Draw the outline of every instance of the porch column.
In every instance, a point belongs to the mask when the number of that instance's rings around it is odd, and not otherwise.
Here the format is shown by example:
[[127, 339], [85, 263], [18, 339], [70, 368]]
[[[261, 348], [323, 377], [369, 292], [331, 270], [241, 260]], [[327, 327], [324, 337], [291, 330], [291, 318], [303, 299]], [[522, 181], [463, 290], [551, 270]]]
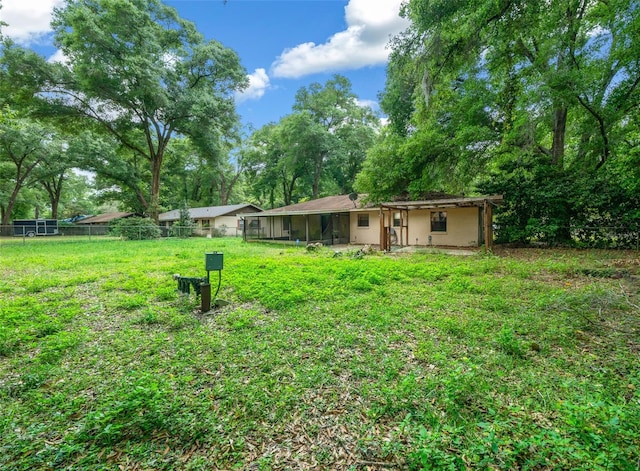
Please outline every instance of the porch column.
[[307, 246], [310, 242], [309, 225], [309, 214], [305, 215], [305, 226], [306, 238], [306, 242]]
[[484, 223], [485, 243], [485, 247], [487, 250], [491, 250], [493, 243], [493, 236], [492, 213], [492, 207], [490, 203], [485, 199], [484, 206]]
[[380, 231], [379, 244], [380, 250], [384, 251], [387, 250], [386, 243], [386, 236], [384, 228], [384, 210], [382, 206], [380, 209]]
[[[409, 236], [409, 211], [407, 208], [406, 213], [406, 219], [403, 220], [406, 222], [406, 235], [405, 233], [406, 241], [406, 246], [408, 246], [410, 245]], [[404, 210], [403, 212], [400, 214], [404, 214]]]

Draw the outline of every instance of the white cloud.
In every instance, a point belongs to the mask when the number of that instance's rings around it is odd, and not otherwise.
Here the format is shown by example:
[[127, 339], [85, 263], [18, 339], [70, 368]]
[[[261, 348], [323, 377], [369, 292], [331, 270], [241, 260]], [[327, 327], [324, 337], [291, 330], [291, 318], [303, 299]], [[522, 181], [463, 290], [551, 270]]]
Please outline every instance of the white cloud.
[[375, 100], [371, 100], [363, 99], [365, 100], [357, 99], [356, 100], [356, 105], [362, 108], [370, 107], [373, 111], [379, 108], [379, 104]]
[[240, 103], [250, 99], [258, 99], [262, 97], [267, 89], [270, 87], [270, 80], [264, 68], [258, 68], [252, 74], [248, 75], [249, 85], [244, 91], [236, 94], [236, 102]]
[[44, 36], [51, 32], [50, 22], [54, 6], [62, 6], [63, 0], [2, 0], [2, 7], [0, 10], [0, 19], [9, 25], [2, 29], [3, 35], [11, 38], [20, 44], [27, 45], [39, 41]]
[[386, 63], [390, 52], [386, 46], [390, 38], [404, 30], [409, 25], [408, 21], [398, 16], [402, 0], [350, 0], [345, 9], [345, 17], [347, 24], [347, 29], [333, 35], [324, 44], [316, 44], [312, 42], [304, 43], [284, 51], [272, 65], [272, 75], [277, 77], [296, 78], [315, 73], [359, 68]]
[[58, 49], [55, 53], [48, 58], [47, 62], [52, 63], [59, 63], [63, 64], [68, 65], [69, 61], [67, 56], [65, 56], [62, 50]]

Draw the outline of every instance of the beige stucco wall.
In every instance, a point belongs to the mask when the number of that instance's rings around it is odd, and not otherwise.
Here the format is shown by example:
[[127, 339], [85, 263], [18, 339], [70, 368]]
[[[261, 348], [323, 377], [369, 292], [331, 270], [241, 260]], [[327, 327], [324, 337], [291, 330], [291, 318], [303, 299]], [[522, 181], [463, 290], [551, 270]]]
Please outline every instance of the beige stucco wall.
[[[473, 246], [478, 246], [479, 214], [479, 208], [475, 207], [466, 208], [447, 208], [438, 211], [447, 211], [447, 232], [431, 232], [431, 226], [430, 219], [432, 210], [411, 210], [408, 214], [408, 221], [404, 221], [409, 230], [408, 244], [424, 246], [429, 244], [428, 236], [431, 236], [431, 245], [438, 246], [456, 246], [460, 247]], [[350, 220], [350, 243], [357, 244], [371, 244], [378, 245], [380, 241], [380, 214], [378, 209], [365, 212], [369, 213], [369, 227], [357, 227], [358, 215], [363, 212], [352, 212]], [[402, 234], [402, 244], [406, 243], [405, 227]], [[396, 233], [400, 239], [400, 228], [396, 227]]]
[[[350, 212], [350, 243], [355, 244], [370, 244], [379, 245], [380, 241], [380, 224], [379, 209], [368, 211]], [[362, 214], [367, 212], [369, 215], [369, 227], [358, 227], [358, 214]]]
[[437, 211], [446, 211], [447, 215], [447, 232], [431, 232], [431, 226], [430, 222], [431, 212], [437, 210], [415, 210], [409, 211], [408, 221], [409, 239], [409, 245], [428, 245], [428, 236], [431, 235], [431, 245], [450, 246], [456, 246], [460, 247], [469, 246], [478, 246], [479, 216], [479, 208], [475, 207], [468, 207], [464, 208], [448, 208]]
[[203, 226], [206, 219], [200, 219], [196, 220], [196, 233], [200, 235], [205, 235], [210, 232], [210, 229], [215, 228], [220, 229], [223, 225], [227, 227], [224, 235], [229, 236], [242, 236], [242, 232], [238, 229], [239, 216], [220, 216], [220, 217], [208, 219], [209, 223], [209, 228]]
[[239, 225], [240, 216], [222, 216], [215, 218], [211, 225], [216, 228], [220, 228], [224, 225], [227, 229], [224, 235], [230, 236], [241, 235], [240, 231], [236, 231]]

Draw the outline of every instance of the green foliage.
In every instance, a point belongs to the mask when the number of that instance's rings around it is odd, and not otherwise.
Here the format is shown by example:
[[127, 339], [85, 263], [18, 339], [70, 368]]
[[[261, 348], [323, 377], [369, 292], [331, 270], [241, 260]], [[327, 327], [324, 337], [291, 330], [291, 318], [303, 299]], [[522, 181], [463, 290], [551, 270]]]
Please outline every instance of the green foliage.
[[500, 241], [555, 244], [579, 243], [583, 246], [631, 247], [638, 239], [638, 148], [639, 122], [634, 111], [640, 103], [640, 67], [629, 45], [639, 43], [638, 29], [631, 27], [637, 15], [635, 3], [625, 0], [608, 3], [530, 1], [525, 8], [517, 2], [428, 2], [412, 0], [405, 3], [401, 13], [411, 21], [411, 27], [392, 41], [392, 51], [381, 106], [390, 119], [389, 128], [369, 154], [357, 181], [358, 191], [369, 193], [375, 202], [401, 196], [416, 197], [434, 191], [504, 194], [506, 204], [497, 210]]
[[358, 105], [350, 83], [345, 77], [337, 75], [323, 85], [316, 83], [298, 90], [292, 114], [286, 116], [277, 123], [271, 123], [253, 133], [243, 154], [243, 162], [247, 167], [254, 197], [272, 207], [282, 204], [293, 204], [305, 198], [315, 199], [323, 195], [346, 194], [353, 191], [352, 184], [361, 167], [368, 149], [373, 143], [378, 124], [372, 110]]
[[[247, 85], [246, 74], [236, 53], [214, 40], [206, 41], [192, 23], [180, 18], [175, 10], [158, 0], [117, 2], [102, 0], [90, 1], [67, 2], [64, 8], [56, 9], [52, 23], [56, 43], [68, 58], [68, 67], [60, 70], [58, 76], [51, 77], [51, 88], [57, 93], [48, 95], [66, 112], [86, 117], [117, 140], [126, 156], [128, 165], [138, 165], [136, 159], [146, 160], [149, 191], [143, 198], [136, 195], [144, 205], [144, 210], [156, 218], [159, 210], [162, 167], [165, 151], [175, 133], [191, 137], [201, 150], [213, 156], [221, 138], [232, 137], [237, 122], [233, 94]], [[86, 97], [86, 100], [66, 100], [65, 95]], [[103, 109], [119, 109], [121, 113], [106, 115]], [[132, 177], [141, 180], [138, 173], [133, 173], [124, 183]]]
[[10, 220], [14, 217], [13, 210], [18, 200], [18, 196], [26, 187], [33, 186], [39, 180], [44, 180], [64, 172], [67, 164], [61, 157], [62, 151], [62, 143], [56, 134], [46, 125], [33, 119], [19, 118], [5, 121], [0, 127], [0, 175], [3, 181], [0, 187], [0, 203], [3, 207], [2, 217], [0, 225], [8, 227]]
[[110, 233], [115, 236], [121, 237], [128, 240], [143, 240], [156, 239], [160, 237], [161, 231], [157, 224], [152, 219], [139, 217], [120, 218], [110, 224]]
[[168, 419], [171, 415], [174, 406], [169, 385], [148, 373], [143, 372], [137, 373], [132, 371], [115, 390], [102, 397], [98, 407], [86, 415], [84, 422], [77, 433], [76, 440], [102, 446], [112, 445], [128, 439], [137, 440], [149, 438], [152, 433], [169, 430], [170, 423]]
[[518, 357], [523, 357], [525, 353], [524, 347], [522, 342], [516, 335], [512, 329], [504, 326], [497, 335], [496, 340], [498, 346], [504, 353]]
[[480, 191], [490, 193], [504, 192], [505, 203], [495, 210], [497, 223], [496, 234], [498, 242], [542, 242], [550, 245], [565, 244], [575, 244], [587, 247], [636, 248], [640, 237], [640, 215], [636, 209], [640, 203], [638, 194], [625, 188], [625, 181], [615, 178], [608, 167], [593, 175], [577, 170], [563, 171], [547, 162], [527, 160], [522, 159], [518, 162], [505, 164], [487, 180], [479, 184]]
[[190, 218], [189, 208], [185, 200], [180, 209], [179, 218], [178, 222], [171, 226], [170, 233], [171, 235], [184, 238], [192, 236], [195, 230], [196, 225], [194, 221]]

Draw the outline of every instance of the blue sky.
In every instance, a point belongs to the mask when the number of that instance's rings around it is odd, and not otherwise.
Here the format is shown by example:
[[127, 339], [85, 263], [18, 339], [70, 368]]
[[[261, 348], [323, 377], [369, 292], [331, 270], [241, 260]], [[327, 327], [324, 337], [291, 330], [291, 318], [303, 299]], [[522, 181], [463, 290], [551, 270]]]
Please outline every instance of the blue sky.
[[[389, 51], [386, 46], [391, 35], [396, 34], [406, 26], [406, 22], [397, 16], [401, 0], [230, 0], [225, 3], [221, 0], [163, 0], [166, 4], [175, 8], [183, 18], [193, 21], [201, 33], [208, 39], [215, 39], [236, 51], [248, 73], [251, 85], [245, 92], [237, 97], [237, 108], [244, 124], [258, 128], [291, 112], [295, 94], [298, 89], [313, 82], [324, 83], [336, 73], [344, 75], [351, 80], [354, 92], [362, 103], [377, 109], [377, 95], [384, 88], [386, 62]], [[63, 0], [1, 0], [0, 18], [9, 25], [2, 33], [50, 58], [59, 56], [51, 41], [49, 22], [53, 7], [61, 5]]]

